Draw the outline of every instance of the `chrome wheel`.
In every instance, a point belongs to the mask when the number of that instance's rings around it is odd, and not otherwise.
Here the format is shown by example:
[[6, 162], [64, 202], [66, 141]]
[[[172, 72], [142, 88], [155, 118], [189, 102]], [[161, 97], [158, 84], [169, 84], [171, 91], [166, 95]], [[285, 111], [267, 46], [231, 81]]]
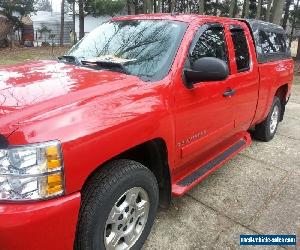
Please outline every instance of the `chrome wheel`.
[[277, 127], [279, 119], [279, 108], [278, 106], [274, 106], [274, 108], [271, 116], [270, 123], [270, 132], [272, 135], [275, 131]]
[[148, 194], [143, 188], [139, 187], [134, 187], [123, 194], [114, 205], [107, 219], [104, 234], [104, 241], [106, 249], [117, 250], [130, 249], [136, 242], [139, 238], [142, 233], [147, 221], [148, 217], [150, 204]]

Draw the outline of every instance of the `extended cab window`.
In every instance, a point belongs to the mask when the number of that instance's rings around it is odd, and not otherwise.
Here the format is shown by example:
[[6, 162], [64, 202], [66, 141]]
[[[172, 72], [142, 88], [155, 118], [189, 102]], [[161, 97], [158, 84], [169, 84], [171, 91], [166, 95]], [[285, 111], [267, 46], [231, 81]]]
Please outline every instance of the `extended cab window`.
[[218, 58], [226, 62], [227, 62], [227, 52], [225, 38], [224, 34], [223, 29], [218, 27], [219, 28], [210, 28], [203, 32], [196, 44], [192, 53], [190, 56], [190, 60], [193, 62], [203, 57], [213, 57]]
[[236, 61], [237, 67], [238, 72], [241, 72], [249, 70], [250, 66], [250, 59], [249, 50], [245, 34], [243, 29], [241, 27], [239, 28], [231, 29], [231, 36], [233, 41], [235, 54]]
[[279, 34], [272, 32], [268, 32], [261, 30], [259, 32], [259, 41], [261, 45], [262, 49], [262, 52], [266, 54], [269, 53], [285, 53], [287, 48], [286, 46], [286, 42], [283, 34]]

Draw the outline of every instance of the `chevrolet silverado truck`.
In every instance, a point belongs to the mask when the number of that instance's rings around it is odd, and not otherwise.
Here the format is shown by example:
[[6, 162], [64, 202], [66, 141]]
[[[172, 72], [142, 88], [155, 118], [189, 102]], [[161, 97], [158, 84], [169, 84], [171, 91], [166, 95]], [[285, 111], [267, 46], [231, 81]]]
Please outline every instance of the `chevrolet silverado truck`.
[[167, 207], [171, 198], [181, 196], [234, 156], [251, 144], [250, 130], [254, 137], [267, 142], [273, 138], [279, 123], [283, 118], [286, 104], [290, 95], [293, 75], [293, 65], [284, 31], [281, 27], [266, 22], [193, 15], [162, 14], [116, 17], [104, 23], [85, 37], [65, 55], [56, 60], [29, 62], [0, 68], [0, 250], [65, 250], [140, 249], [148, 236], [155, 218], [158, 206]]

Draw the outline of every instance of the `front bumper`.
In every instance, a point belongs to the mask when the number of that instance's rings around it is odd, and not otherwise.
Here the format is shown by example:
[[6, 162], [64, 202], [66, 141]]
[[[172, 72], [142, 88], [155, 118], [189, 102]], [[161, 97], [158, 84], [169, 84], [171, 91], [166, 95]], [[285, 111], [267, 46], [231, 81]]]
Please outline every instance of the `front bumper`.
[[80, 192], [67, 196], [46, 201], [19, 204], [11, 203], [0, 204], [0, 250], [40, 250], [49, 250], [71, 250], [73, 247], [80, 204]]

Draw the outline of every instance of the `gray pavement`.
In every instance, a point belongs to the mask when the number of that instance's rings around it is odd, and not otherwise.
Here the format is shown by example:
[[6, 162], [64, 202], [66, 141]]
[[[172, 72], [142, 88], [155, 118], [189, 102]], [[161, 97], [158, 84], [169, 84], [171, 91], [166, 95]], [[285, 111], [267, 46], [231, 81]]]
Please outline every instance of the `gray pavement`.
[[143, 249], [248, 249], [285, 249], [280, 247], [239, 247], [239, 234], [296, 234], [299, 245], [300, 233], [300, 85], [294, 85], [292, 98], [288, 104], [284, 121], [280, 124], [275, 138], [269, 143], [254, 141], [252, 146], [241, 153], [197, 186], [182, 198], [173, 199], [170, 209], [159, 211], [155, 224]]

